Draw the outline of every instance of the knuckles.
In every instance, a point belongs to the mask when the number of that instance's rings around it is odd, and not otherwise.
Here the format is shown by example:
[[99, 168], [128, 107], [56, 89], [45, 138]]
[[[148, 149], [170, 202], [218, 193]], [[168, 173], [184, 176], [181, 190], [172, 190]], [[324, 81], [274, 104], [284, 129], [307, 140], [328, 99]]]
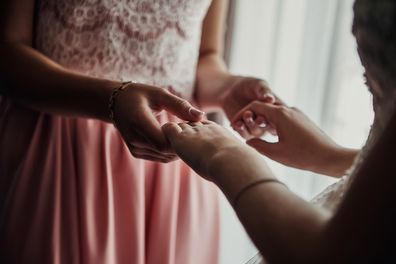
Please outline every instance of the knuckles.
[[181, 108], [184, 109], [189, 109], [191, 106], [189, 102], [183, 99], [178, 98], [175, 103]]
[[291, 109], [289, 107], [281, 105], [282, 106], [278, 106], [277, 111], [280, 114], [286, 116], [290, 114]]

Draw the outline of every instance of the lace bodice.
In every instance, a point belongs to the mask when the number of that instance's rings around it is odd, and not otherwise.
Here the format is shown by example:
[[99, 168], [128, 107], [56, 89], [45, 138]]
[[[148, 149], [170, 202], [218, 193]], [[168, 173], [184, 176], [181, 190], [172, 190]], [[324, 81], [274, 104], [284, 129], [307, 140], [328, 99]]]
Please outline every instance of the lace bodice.
[[[375, 118], [366, 143], [345, 176], [335, 183], [328, 187], [314, 198], [311, 203], [319, 206], [331, 212], [335, 212], [343, 199], [360, 168], [366, 159], [371, 150], [383, 133], [387, 126], [393, 114], [396, 110], [396, 91], [391, 90], [380, 100], [373, 100], [373, 102], [375, 113]], [[265, 264], [266, 262], [259, 253], [245, 264]]]
[[368, 151], [365, 149], [368, 147], [365, 147], [356, 158], [352, 167], [348, 170], [347, 174], [335, 183], [329, 186], [318, 195], [312, 199], [311, 203], [312, 203], [328, 210], [333, 211], [338, 207], [348, 189], [349, 186], [352, 181], [353, 176], [352, 175], [363, 162]]
[[42, 0], [39, 10], [36, 45], [39, 50], [58, 63], [70, 69], [92, 76], [120, 80], [133, 80], [173, 89], [184, 97], [190, 98], [193, 87], [201, 33], [201, 25], [211, 0]]
[[339, 205], [353, 180], [361, 165], [362, 165], [371, 149], [376, 143], [384, 131], [396, 108], [396, 92], [390, 92], [380, 100], [373, 100], [375, 115], [374, 123], [371, 128], [369, 136], [365, 145], [356, 158], [352, 167], [348, 170], [347, 175], [342, 178], [337, 182], [327, 188], [313, 199], [311, 202], [333, 212]]

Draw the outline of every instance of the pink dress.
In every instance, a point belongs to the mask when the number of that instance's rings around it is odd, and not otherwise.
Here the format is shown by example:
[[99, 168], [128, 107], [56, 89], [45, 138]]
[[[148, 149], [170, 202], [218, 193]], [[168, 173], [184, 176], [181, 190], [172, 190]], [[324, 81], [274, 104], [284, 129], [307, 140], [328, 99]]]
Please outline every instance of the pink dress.
[[[219, 225], [218, 194], [215, 186], [197, 176], [181, 161], [163, 164], [134, 159], [131, 155], [114, 126], [97, 120], [57, 116], [35, 112], [0, 96], [0, 263], [109, 264], [175, 263], [186, 264], [190, 263], [205, 264], [217, 263], [219, 250]], [[119, 80], [133, 80], [169, 88], [190, 99], [193, 91], [200, 39], [202, 22], [211, 0], [41, 0], [36, 23], [36, 48], [48, 57], [67, 68], [87, 75]], [[160, 121], [165, 122], [173, 117], [163, 113]]]

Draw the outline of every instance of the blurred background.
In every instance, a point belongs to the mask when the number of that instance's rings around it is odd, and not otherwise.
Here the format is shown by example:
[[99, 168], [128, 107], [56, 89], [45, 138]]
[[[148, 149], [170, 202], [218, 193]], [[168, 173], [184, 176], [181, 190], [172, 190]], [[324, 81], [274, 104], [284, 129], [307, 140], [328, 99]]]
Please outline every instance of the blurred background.
[[[357, 54], [355, 41], [351, 32], [353, 13], [353, 0], [230, 0], [229, 20], [227, 34], [226, 56], [231, 72], [238, 74], [259, 77], [268, 81], [272, 90], [289, 105], [296, 106], [304, 112], [338, 143], [349, 147], [360, 148], [366, 140], [373, 117], [370, 94], [364, 84], [362, 67]], [[222, 205], [222, 241], [221, 264], [241, 264], [249, 260], [257, 251], [249, 240], [228, 203], [223, 198]], [[277, 176], [288, 184], [289, 188], [305, 199], [310, 200], [328, 185], [335, 181], [331, 178], [285, 167], [272, 161], [267, 160]]]

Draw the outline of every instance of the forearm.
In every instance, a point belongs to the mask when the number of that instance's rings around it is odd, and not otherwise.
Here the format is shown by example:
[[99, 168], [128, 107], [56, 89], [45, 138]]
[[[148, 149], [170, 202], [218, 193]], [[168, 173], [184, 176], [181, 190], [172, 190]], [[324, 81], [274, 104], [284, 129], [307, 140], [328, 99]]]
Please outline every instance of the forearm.
[[[234, 209], [252, 240], [261, 252], [270, 263], [312, 263], [318, 256], [320, 251], [318, 247], [322, 232], [329, 215], [319, 210], [295, 195], [282, 185], [277, 183], [264, 183], [251, 188], [243, 193]], [[212, 167], [209, 171], [215, 182], [223, 191], [232, 204], [242, 187], [258, 179], [270, 179], [274, 177], [262, 159], [252, 155], [248, 157], [232, 152], [237, 158], [238, 162], [232, 163], [226, 161], [231, 159], [223, 159], [221, 154], [216, 157]]]
[[88, 77], [66, 69], [62, 67], [32, 48], [26, 45], [17, 43], [0, 43], [0, 77], [5, 84], [5, 90], [0, 93], [21, 104], [39, 111], [54, 114], [95, 118], [108, 121], [108, 100], [112, 90], [120, 85], [120, 82]]
[[327, 175], [338, 178], [346, 175], [348, 170], [352, 165], [355, 159], [359, 152], [359, 150], [340, 147], [335, 150], [330, 152], [323, 160], [323, 164], [314, 164], [309, 170], [322, 174]]
[[197, 72], [196, 80], [195, 95], [196, 99], [200, 106], [207, 110], [216, 109], [220, 108], [220, 98], [222, 94], [225, 90], [228, 84], [231, 80], [226, 66], [224, 61], [219, 54], [214, 52], [201, 55], [198, 65]]

